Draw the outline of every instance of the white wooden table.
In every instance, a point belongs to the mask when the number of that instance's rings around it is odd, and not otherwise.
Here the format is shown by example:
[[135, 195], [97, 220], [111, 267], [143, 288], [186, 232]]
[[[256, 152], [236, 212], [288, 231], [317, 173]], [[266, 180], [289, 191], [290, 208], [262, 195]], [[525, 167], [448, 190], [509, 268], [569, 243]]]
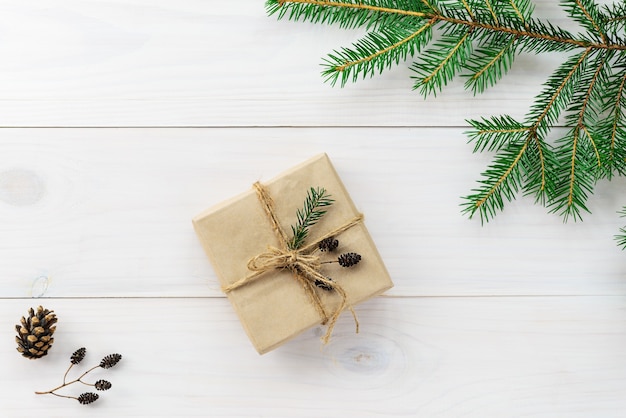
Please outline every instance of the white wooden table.
[[[622, 417], [626, 412], [626, 256], [612, 238], [626, 221], [616, 213], [626, 202], [623, 179], [600, 184], [583, 223], [567, 223], [521, 197], [485, 227], [460, 215], [460, 197], [470, 190], [491, 156], [472, 154], [465, 135], [466, 119], [503, 113], [523, 116], [547, 76], [564, 58], [556, 55], [520, 56], [508, 77], [486, 93], [474, 98], [458, 80], [437, 97], [425, 101], [413, 90], [407, 63], [379, 77], [340, 89], [323, 84], [319, 72], [323, 55], [358, 38], [360, 33], [266, 17], [262, 0], [214, 1], [200, 0], [0, 1], [0, 362], [0, 415], [4, 417], [478, 417]], [[396, 285], [392, 290], [357, 307], [362, 333], [354, 335], [350, 315], [342, 316], [329, 346], [319, 346], [320, 327], [261, 357], [251, 347], [192, 229], [191, 218], [199, 212], [322, 151], [328, 153], [362, 213]], [[98, 375], [114, 384], [93, 406], [33, 393], [59, 384], [73, 350], [87, 346], [87, 364], [97, 364], [106, 353], [121, 352], [125, 358], [117, 367]], [[55, 346], [43, 360], [26, 361], [15, 350], [13, 327], [28, 310], [41, 304], [59, 315]], [[565, 25], [565, 15], [552, 0], [535, 1], [537, 15]]]

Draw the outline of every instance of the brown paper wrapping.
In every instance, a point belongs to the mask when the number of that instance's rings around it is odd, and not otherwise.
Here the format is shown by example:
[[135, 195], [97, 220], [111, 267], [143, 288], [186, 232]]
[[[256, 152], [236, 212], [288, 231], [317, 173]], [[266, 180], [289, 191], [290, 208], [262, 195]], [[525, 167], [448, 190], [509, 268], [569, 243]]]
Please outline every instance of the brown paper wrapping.
[[[227, 286], [251, 274], [247, 267], [248, 260], [266, 251], [269, 246], [281, 247], [254, 190], [250, 189], [244, 193], [205, 211], [193, 219], [193, 225], [223, 287]], [[263, 277], [227, 293], [228, 297], [235, 309], [245, 330], [257, 351], [262, 354], [274, 349], [303, 331], [321, 323], [322, 319], [304, 290], [288, 269], [268, 271]], [[277, 177], [263, 184], [274, 201], [274, 209], [283, 230], [291, 237], [291, 225], [296, 223], [296, 211], [301, 208], [310, 187], [324, 187], [335, 201], [319, 222], [310, 228], [307, 243], [342, 225], [359, 214], [326, 154], [321, 154], [283, 173]], [[333, 260], [339, 253], [356, 252], [362, 255], [361, 263], [349, 268], [342, 268], [337, 263], [323, 265], [321, 272], [329, 276], [345, 290], [349, 305], [353, 306], [390, 288], [393, 284], [378, 252], [363, 222], [338, 235], [340, 245], [335, 253], [320, 253], [322, 260]], [[319, 289], [319, 294], [326, 310], [332, 312], [340, 305], [339, 295]]]

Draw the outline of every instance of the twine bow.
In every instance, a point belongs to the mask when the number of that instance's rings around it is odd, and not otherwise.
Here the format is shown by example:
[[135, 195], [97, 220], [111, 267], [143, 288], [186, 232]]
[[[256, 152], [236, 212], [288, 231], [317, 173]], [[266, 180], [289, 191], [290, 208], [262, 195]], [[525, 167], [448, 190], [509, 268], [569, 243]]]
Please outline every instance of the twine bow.
[[[280, 249], [270, 245], [267, 251], [256, 256], [249, 260], [247, 267], [253, 273], [223, 288], [223, 292], [227, 293], [250, 283], [256, 280], [266, 272], [275, 269], [288, 269], [292, 272], [293, 276], [301, 285], [322, 319], [322, 324], [327, 325], [327, 331], [322, 340], [325, 345], [329, 340], [337, 320], [343, 310], [348, 308], [351, 312], [355, 322], [356, 333], [359, 331], [359, 323], [353, 308], [348, 304], [346, 291], [337, 283], [320, 273], [321, 263], [319, 256], [313, 254], [318, 243], [328, 237], [335, 236], [356, 225], [362, 221], [364, 215], [360, 214], [344, 224], [321, 237], [316, 241], [295, 250], [289, 247], [289, 238], [278, 222], [274, 209], [274, 204], [265, 187], [256, 181], [253, 186], [263, 207], [274, 232], [280, 242]], [[331, 313], [327, 312], [316, 290], [316, 281], [320, 282], [333, 289], [341, 298], [341, 304]]]

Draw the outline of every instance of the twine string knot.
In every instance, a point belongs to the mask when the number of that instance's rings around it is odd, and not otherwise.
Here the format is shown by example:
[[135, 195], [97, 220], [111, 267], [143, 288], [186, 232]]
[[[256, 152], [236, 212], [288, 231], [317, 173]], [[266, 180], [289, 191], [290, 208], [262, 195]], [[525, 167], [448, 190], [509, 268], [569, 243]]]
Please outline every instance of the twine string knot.
[[311, 254], [306, 254], [297, 250], [287, 249], [283, 250], [272, 246], [269, 246], [267, 251], [256, 256], [249, 260], [247, 267], [252, 271], [265, 271], [273, 269], [293, 268], [310, 269], [314, 271], [319, 270], [321, 264], [318, 256]]
[[[301, 248], [290, 248], [288, 236], [280, 226], [273, 207], [273, 201], [264, 186], [257, 182], [253, 186], [263, 207], [274, 232], [280, 243], [281, 249], [274, 246], [268, 246], [267, 250], [249, 260], [247, 266], [251, 274], [222, 289], [226, 293], [241, 287], [257, 279], [267, 272], [276, 269], [289, 269], [293, 276], [302, 286], [322, 320], [322, 324], [327, 325], [327, 331], [322, 340], [324, 344], [328, 342], [338, 318], [343, 310], [347, 308], [351, 311], [355, 324], [356, 332], [359, 332], [359, 323], [353, 308], [348, 304], [346, 292], [340, 285], [320, 273], [321, 263], [319, 256], [313, 254], [318, 243], [328, 237], [337, 235], [362, 221], [363, 216], [360, 214], [339, 227], [329, 232], [317, 240]], [[320, 282], [329, 287], [340, 296], [341, 301], [338, 307], [328, 314], [316, 290], [316, 282]]]

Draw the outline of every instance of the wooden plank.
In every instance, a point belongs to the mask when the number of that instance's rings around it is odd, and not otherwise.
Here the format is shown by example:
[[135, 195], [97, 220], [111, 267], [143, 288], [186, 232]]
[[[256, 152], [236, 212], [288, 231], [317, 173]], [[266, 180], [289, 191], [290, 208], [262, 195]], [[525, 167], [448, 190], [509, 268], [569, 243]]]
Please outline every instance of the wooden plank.
[[[462, 87], [464, 80], [456, 80], [438, 97], [424, 101], [412, 88], [410, 61], [379, 77], [340, 89], [323, 84], [319, 65], [326, 54], [357, 40], [363, 32], [305, 23], [279, 22], [273, 17], [267, 17], [261, 0], [242, 0], [209, 5], [203, 0], [106, 1], [90, 2], [67, 0], [54, 2], [38, 1], [1, 3], [2, 40], [0, 47], [0, 126], [373, 126], [466, 126], [465, 119], [509, 113], [516, 117], [523, 117], [548, 75], [566, 56], [557, 54], [525, 55], [519, 57], [507, 78], [487, 93], [475, 98]], [[552, 0], [536, 0], [536, 15], [558, 26], [573, 27], [562, 9]]]
[[[10, 417], [61, 416], [70, 418], [86, 415], [140, 417], [200, 416], [335, 417], [355, 416], [374, 417], [524, 416], [619, 417], [626, 407], [626, 361], [622, 353], [626, 340], [626, 305], [623, 297], [595, 297], [408, 298], [376, 298], [357, 308], [363, 332], [355, 336], [349, 316], [342, 317], [331, 344], [322, 348], [318, 339], [322, 330], [314, 329], [263, 357], [252, 349], [227, 301], [220, 298], [164, 299], [91, 299], [1, 300], [0, 325], [8, 331], [29, 306], [42, 302], [60, 316], [55, 345], [48, 356], [35, 362], [20, 358], [7, 337], [0, 347], [4, 379], [0, 382], [0, 409]], [[87, 358], [70, 375], [98, 362], [104, 355], [118, 351], [124, 357], [116, 368], [94, 372], [94, 379], [108, 379], [114, 387], [92, 406], [82, 406], [70, 400], [35, 395], [32, 391], [49, 389], [60, 383], [72, 352], [83, 345], [88, 349]], [[79, 393], [90, 388], [69, 388], [67, 394]]]
[[5, 129], [0, 131], [0, 225], [2, 239], [0, 249], [0, 295], [5, 297], [158, 296], [221, 296], [214, 273], [192, 229], [191, 218], [205, 209], [249, 188], [254, 181], [266, 180], [319, 152], [328, 152], [362, 213], [396, 285], [389, 295], [511, 295], [626, 294], [622, 267], [624, 255], [612, 239], [624, 222], [616, 213], [626, 202], [615, 195], [615, 189], [623, 186], [623, 179], [601, 184], [589, 203], [593, 213], [582, 223], [563, 224], [561, 219], [523, 197], [512, 204], [491, 223], [481, 228], [479, 220], [468, 220], [459, 213], [460, 196], [468, 192], [489, 158], [485, 155], [473, 156], [461, 129], [354, 128], [330, 129]]

